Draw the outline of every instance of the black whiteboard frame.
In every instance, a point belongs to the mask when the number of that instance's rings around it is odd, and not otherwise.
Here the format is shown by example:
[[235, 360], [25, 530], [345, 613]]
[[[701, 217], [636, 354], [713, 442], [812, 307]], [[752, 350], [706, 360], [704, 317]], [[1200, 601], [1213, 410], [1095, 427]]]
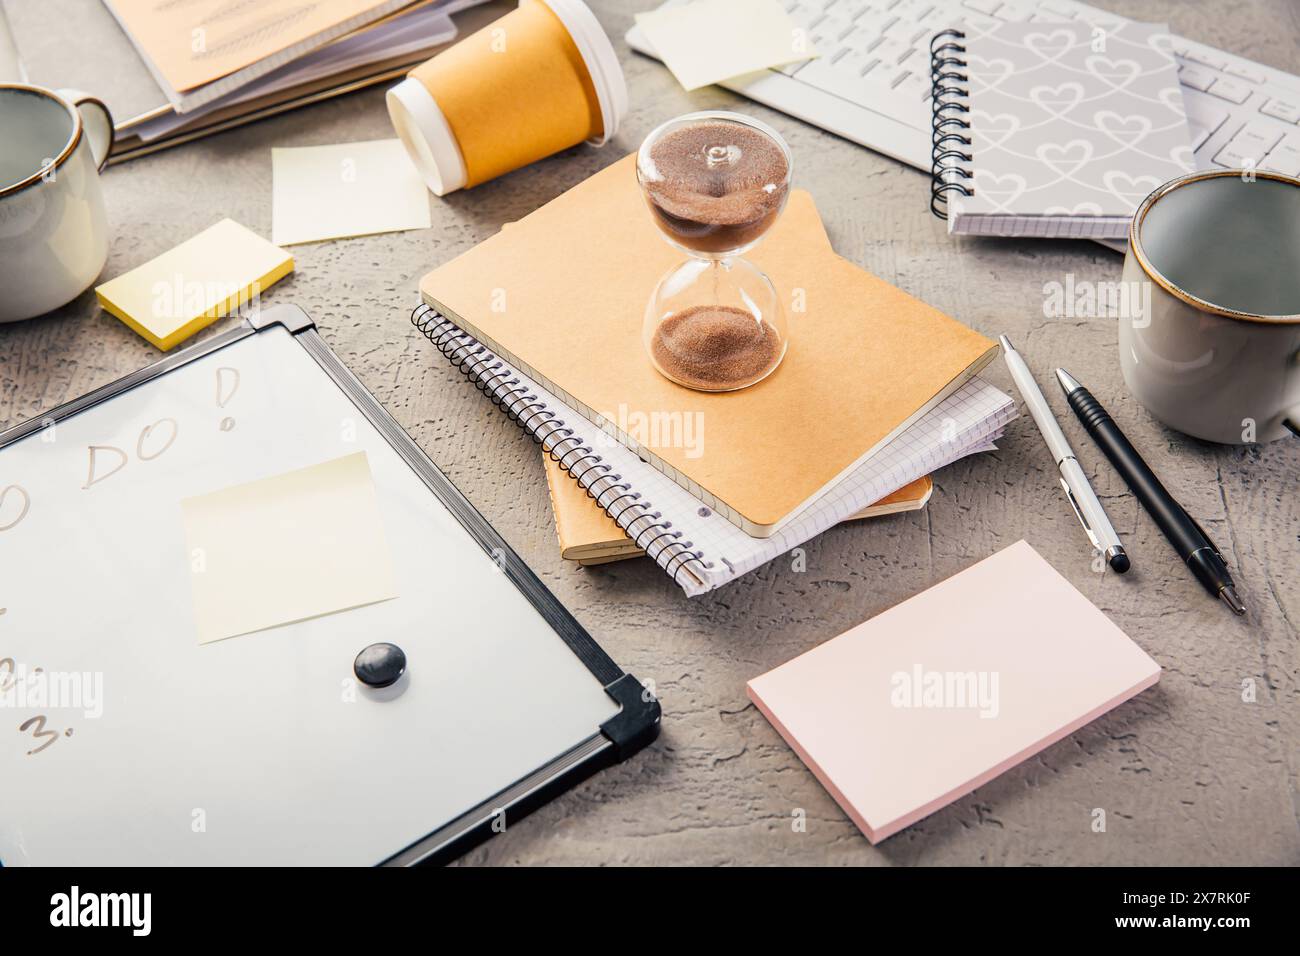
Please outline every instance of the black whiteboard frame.
[[0, 433], [0, 449], [235, 343], [277, 326], [286, 329], [484, 550], [613, 699], [621, 705], [621, 711], [594, 730], [591, 736], [485, 801], [381, 862], [380, 866], [448, 863], [601, 769], [629, 757], [658, 737], [661, 713], [657, 700], [631, 675], [622, 670], [535, 575], [530, 568], [329, 348], [306, 312], [296, 305], [275, 305], [248, 317], [243, 325], [203, 341]]

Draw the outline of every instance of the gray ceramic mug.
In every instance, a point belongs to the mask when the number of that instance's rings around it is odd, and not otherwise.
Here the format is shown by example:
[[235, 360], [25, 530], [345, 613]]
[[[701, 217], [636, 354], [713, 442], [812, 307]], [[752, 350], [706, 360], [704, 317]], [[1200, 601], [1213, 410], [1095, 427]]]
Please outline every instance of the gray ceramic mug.
[[0, 291], [0, 322], [20, 320], [46, 313], [72, 300], [92, 284], [106, 262], [109, 239], [99, 173], [106, 162], [113, 142], [113, 121], [108, 109], [96, 98], [73, 90], [52, 91], [29, 84], [0, 84]]
[[1143, 306], [1120, 317], [1119, 344], [1122, 373], [1132, 393], [1159, 421], [1195, 437], [1233, 445], [1271, 441], [1300, 431], [1300, 179], [1262, 171], [1218, 170], [1191, 174], [1168, 182], [1145, 199], [1134, 215], [1124, 269], [1124, 282], [1141, 284]]

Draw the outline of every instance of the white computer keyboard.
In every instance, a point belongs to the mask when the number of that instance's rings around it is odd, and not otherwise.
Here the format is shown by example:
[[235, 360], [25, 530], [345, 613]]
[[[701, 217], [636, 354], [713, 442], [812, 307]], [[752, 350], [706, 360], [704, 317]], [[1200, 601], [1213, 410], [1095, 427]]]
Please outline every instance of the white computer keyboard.
[[[1079, 19], [1100, 27], [1122, 23], [1124, 19], [1073, 0], [781, 0], [794, 22], [808, 30], [819, 58], [725, 82], [723, 86], [919, 168], [929, 169], [931, 160], [929, 43], [932, 35], [963, 20], [988, 25], [998, 20], [1046, 22]], [[1199, 168], [1252, 166], [1300, 177], [1300, 78], [1198, 43], [1175, 37], [1174, 46]], [[635, 28], [626, 36], [632, 48], [655, 55], [640, 31]], [[671, 6], [688, 0], [670, 0]]]

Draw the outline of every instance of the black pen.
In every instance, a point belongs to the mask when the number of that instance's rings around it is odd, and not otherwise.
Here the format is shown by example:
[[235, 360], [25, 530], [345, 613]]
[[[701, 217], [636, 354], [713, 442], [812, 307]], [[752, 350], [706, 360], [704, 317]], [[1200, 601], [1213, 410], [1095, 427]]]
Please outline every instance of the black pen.
[[1057, 367], [1056, 374], [1071, 407], [1089, 434], [1100, 447], [1195, 576], [1212, 595], [1222, 600], [1238, 615], [1244, 615], [1245, 609], [1236, 592], [1233, 581], [1221, 554], [1199, 525], [1169, 493], [1105, 410], [1089, 391], [1063, 369]]

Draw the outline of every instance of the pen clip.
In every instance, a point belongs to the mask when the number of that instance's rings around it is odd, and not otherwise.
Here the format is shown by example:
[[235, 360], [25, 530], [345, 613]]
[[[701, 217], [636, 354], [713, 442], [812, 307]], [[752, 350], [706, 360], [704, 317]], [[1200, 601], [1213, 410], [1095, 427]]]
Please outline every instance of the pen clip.
[[1094, 548], [1098, 551], [1102, 551], [1102, 546], [1094, 531], [1090, 526], [1084, 516], [1072, 491], [1066, 481], [1062, 477], [1060, 483], [1073, 510]]

